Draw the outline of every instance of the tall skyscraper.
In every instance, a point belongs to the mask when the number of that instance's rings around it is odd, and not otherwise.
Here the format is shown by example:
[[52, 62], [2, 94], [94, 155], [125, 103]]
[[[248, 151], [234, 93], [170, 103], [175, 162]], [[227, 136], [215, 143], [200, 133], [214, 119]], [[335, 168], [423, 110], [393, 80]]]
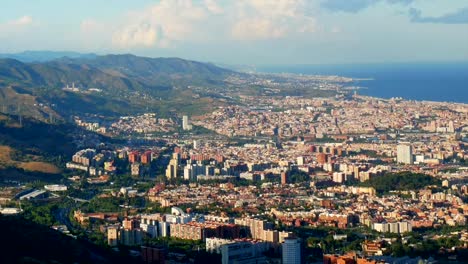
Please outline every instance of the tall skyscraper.
[[189, 124], [189, 119], [187, 115], [184, 115], [182, 121], [182, 126], [183, 130], [190, 130], [192, 129], [192, 125]]
[[173, 153], [173, 157], [170, 161], [167, 167], [166, 172], [166, 178], [169, 179], [178, 178], [178, 168], [179, 164], [178, 153]]
[[399, 144], [397, 147], [397, 161], [398, 163], [409, 164], [413, 164], [413, 159], [412, 146], [409, 144]]
[[285, 264], [301, 264], [301, 244], [298, 238], [286, 238], [285, 239], [284, 243], [282, 243], [282, 263]]

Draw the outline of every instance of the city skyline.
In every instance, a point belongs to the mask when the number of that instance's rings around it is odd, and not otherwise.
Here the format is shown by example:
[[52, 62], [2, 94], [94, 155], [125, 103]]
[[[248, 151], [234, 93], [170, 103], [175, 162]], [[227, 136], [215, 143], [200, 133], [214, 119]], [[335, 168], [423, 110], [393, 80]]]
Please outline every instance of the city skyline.
[[82, 1], [72, 4], [59, 1], [48, 1], [44, 3], [33, 3], [25, 1], [9, 1], [3, 4], [0, 26], [0, 53], [12, 53], [27, 50], [69, 50], [81, 52], [112, 53], [116, 54], [127, 53], [153, 57], [181, 57], [195, 60], [234, 64], [335, 64], [346, 63], [464, 61], [468, 60], [468, 36], [460, 33], [468, 30], [468, 2], [461, 0], [454, 1], [382, 0], [337, 1], [333, 0], [314, 1], [286, 0], [273, 2], [266, 0], [236, 1], [197, 0], [161, 1], [138, 0], [130, 2], [118, 1], [110, 5], [103, 1]]

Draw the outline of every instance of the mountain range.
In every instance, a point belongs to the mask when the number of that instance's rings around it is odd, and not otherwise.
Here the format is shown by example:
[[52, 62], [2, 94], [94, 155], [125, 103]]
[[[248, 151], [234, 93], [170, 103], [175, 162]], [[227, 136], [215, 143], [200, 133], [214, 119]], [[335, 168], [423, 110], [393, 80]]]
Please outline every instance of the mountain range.
[[42, 62], [49, 61], [65, 57], [72, 58], [92, 58], [98, 56], [93, 53], [87, 53], [87, 54], [75, 52], [67, 51], [24, 51], [25, 52], [5, 54], [0, 53], [0, 58], [9, 58], [18, 60], [24, 62]]
[[[146, 58], [128, 54], [122, 55], [107, 55], [103, 56], [87, 55], [62, 56], [70, 53], [55, 53], [47, 54], [34, 53], [32, 57], [22, 56], [23, 61], [17, 60], [18, 55], [0, 59], [0, 110], [5, 113], [27, 115], [41, 119], [51, 117], [63, 119], [75, 114], [88, 114], [119, 115], [140, 112], [144, 109], [164, 115], [174, 111], [191, 112], [203, 111], [221, 102], [215, 102], [210, 94], [210, 87], [223, 86], [225, 79], [229, 76], [241, 76], [242, 74], [210, 64], [176, 58]], [[203, 87], [198, 92], [194, 92], [190, 87]], [[42, 61], [33, 59], [33, 57], [51, 59]]]
[[152, 112], [164, 117], [188, 115], [195, 116], [209, 112], [218, 107], [233, 104], [242, 104], [241, 99], [246, 96], [297, 96], [320, 97], [337, 95], [336, 91], [319, 89], [321, 80], [301, 76], [248, 73], [235, 71], [212, 64], [176, 58], [153, 58], [141, 57], [130, 54], [108, 55], [83, 54], [70, 52], [25, 52], [25, 53], [5, 55], [0, 60], [0, 112], [6, 114], [31, 117], [40, 120], [68, 120], [76, 116], [89, 116], [97, 115], [111, 118], [119, 116]]

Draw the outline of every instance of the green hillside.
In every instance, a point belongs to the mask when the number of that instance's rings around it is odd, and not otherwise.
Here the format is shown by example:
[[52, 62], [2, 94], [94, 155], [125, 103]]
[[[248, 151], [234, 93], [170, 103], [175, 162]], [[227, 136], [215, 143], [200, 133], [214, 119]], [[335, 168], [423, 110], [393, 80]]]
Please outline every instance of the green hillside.
[[[164, 116], [180, 116], [184, 114], [196, 115], [203, 114], [216, 108], [238, 102], [239, 96], [264, 96], [268, 95], [289, 96], [327, 97], [337, 95], [336, 91], [317, 89], [321, 81], [269, 75], [260, 75], [240, 73], [210, 64], [176, 58], [146, 58], [128, 54], [123, 55], [89, 56], [73, 58], [66, 57], [46, 62], [25, 63], [12, 59], [0, 59], [0, 112], [4, 113], [29, 116], [38, 119], [46, 120], [51, 117], [68, 121], [72, 115], [82, 116], [88, 114], [102, 115], [113, 117], [151, 112]], [[77, 89], [63, 89], [74, 85]]]
[[61, 173], [63, 163], [70, 158], [77, 149], [77, 147], [73, 142], [72, 134], [77, 133], [78, 129], [71, 125], [63, 124], [49, 124], [25, 117], [20, 124], [18, 116], [12, 116], [0, 115], [0, 181], [3, 182], [11, 180], [25, 182], [29, 182], [38, 180], [52, 182], [56, 182], [62, 178]]
[[[67, 119], [70, 115], [95, 114], [110, 116], [124, 115], [146, 111], [156, 112], [164, 115], [182, 110], [191, 111], [202, 113], [222, 104], [219, 100], [211, 100], [210, 94], [198, 94], [187, 88], [191, 85], [197, 85], [208, 89], [217, 85], [223, 86], [223, 80], [234, 72], [209, 64], [173, 58], [145, 58], [132, 55], [108, 55], [91, 58], [80, 58], [76, 59], [64, 58], [52, 61], [40, 63], [25, 63], [12, 59], [0, 59], [0, 111], [9, 114], [25, 115], [44, 120], [51, 116], [61, 119]], [[63, 88], [74, 84], [80, 91], [63, 90]]]

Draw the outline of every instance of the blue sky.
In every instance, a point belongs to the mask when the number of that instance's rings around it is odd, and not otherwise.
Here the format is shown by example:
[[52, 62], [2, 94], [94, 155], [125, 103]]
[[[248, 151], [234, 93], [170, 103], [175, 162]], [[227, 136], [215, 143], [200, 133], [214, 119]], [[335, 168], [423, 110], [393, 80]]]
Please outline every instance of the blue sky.
[[131, 53], [150, 57], [173, 56], [204, 61], [232, 64], [320, 64], [386, 62], [468, 61], [468, 0], [162, 0], [158, 1], [142, 0], [85, 0], [75, 1], [53, 0], [2, 0], [0, 12], [0, 53], [17, 52], [28, 50], [61, 50], [99, 53]]

